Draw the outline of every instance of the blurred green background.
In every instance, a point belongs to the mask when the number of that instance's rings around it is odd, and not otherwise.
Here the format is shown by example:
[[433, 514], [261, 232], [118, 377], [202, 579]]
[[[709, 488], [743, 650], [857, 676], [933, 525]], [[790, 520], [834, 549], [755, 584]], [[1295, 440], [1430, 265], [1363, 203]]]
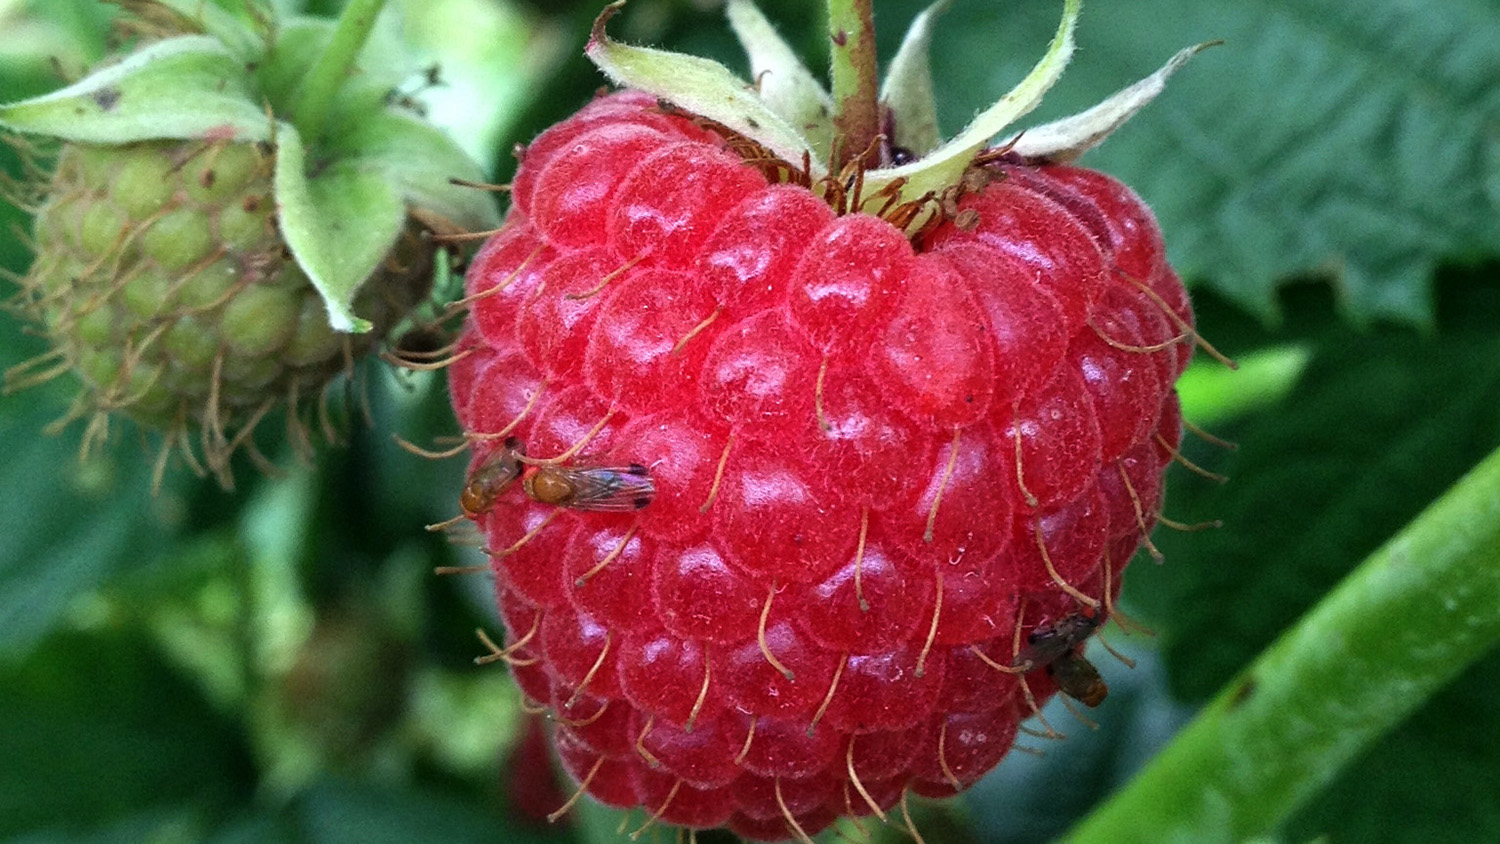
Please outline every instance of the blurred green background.
[[[1189, 418], [1240, 445], [1233, 454], [1193, 440], [1187, 455], [1233, 480], [1222, 486], [1174, 469], [1166, 512], [1181, 521], [1223, 520], [1217, 532], [1156, 535], [1168, 563], [1139, 559], [1127, 577], [1127, 608], [1159, 635], [1110, 638], [1141, 662], [1135, 670], [1097, 658], [1113, 689], [1096, 732], [1049, 712], [1071, 735], [1039, 757], [1016, 753], [961, 800], [921, 806], [916, 819], [928, 842], [1047, 842], [1141, 764], [1212, 692], [1343, 575], [1500, 441], [1500, 5], [1476, 0], [1438, 5], [1396, 0], [1095, 0], [1085, 6], [1076, 61], [1036, 118], [1066, 115], [1151, 72], [1179, 47], [1219, 37], [1229, 43], [1197, 58], [1147, 111], [1084, 161], [1131, 183], [1158, 211], [1175, 264], [1193, 287], [1203, 333], [1244, 364], [1236, 374], [1201, 358], [1180, 385]], [[233, 495], [178, 471], [150, 497], [148, 444], [122, 424], [104, 460], [76, 460], [77, 428], [49, 437], [41, 430], [66, 409], [68, 384], [0, 397], [0, 842], [438, 842], [617, 841], [615, 816], [586, 810], [549, 826], [551, 771], [502, 667], [475, 668], [475, 627], [497, 628], [485, 577], [434, 577], [432, 568], [479, 561], [421, 528], [454, 514], [463, 461], [425, 462], [396, 447], [391, 432], [422, 443], [454, 431], [440, 379], [369, 369], [374, 421], [308, 468], [281, 454], [285, 475], [265, 478], [243, 467]], [[391, 25], [441, 69], [441, 84], [418, 92], [431, 113], [502, 181], [513, 167], [510, 149], [581, 105], [604, 82], [580, 52], [600, 0], [392, 0]], [[1283, 831], [1288, 842], [1500, 841], [1500, 659], [1482, 662], [1353, 766]], [[958, 0], [939, 22], [934, 58], [947, 133], [1005, 91], [1041, 52], [1061, 10], [1053, 0]], [[111, 8], [88, 0], [0, 0], [0, 102], [52, 90], [105, 53]], [[611, 26], [617, 38], [714, 56], [743, 72], [744, 65], [713, 2], [634, 0]], [[768, 0], [760, 4], [815, 69], [825, 62], [817, 2]], [[0, 266], [25, 272], [24, 212], [0, 204]], [[922, 2], [876, 0], [882, 54], [888, 58]], [[0, 367], [18, 364], [42, 349], [9, 318], [0, 322]], [[313, 1], [284, 8], [333, 15], [341, 3]]]

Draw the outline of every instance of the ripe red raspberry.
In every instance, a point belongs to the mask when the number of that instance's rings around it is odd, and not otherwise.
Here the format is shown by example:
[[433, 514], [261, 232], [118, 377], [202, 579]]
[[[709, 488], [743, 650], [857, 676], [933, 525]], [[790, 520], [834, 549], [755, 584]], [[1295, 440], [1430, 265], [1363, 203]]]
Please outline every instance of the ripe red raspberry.
[[[509, 643], [504, 653], [527, 697], [552, 711], [561, 763], [595, 799], [687, 827], [727, 826], [752, 840], [806, 836], [844, 815], [884, 814], [908, 792], [941, 797], [963, 791], [1002, 759], [1023, 719], [1055, 692], [1054, 680], [1017, 650], [1082, 613], [1084, 636], [1112, 605], [1121, 570], [1156, 520], [1163, 470], [1179, 443], [1181, 421], [1173, 383], [1191, 355], [1190, 310], [1151, 213], [1128, 188], [1092, 170], [1008, 161], [982, 167], [983, 183], [915, 241], [882, 217], [836, 211], [814, 185], [773, 184], [719, 135], [635, 92], [600, 97], [525, 149], [506, 226], [484, 246], [466, 277], [473, 310], [450, 381], [455, 410], [476, 451], [466, 508], [487, 539]], [[613, 512], [545, 505], [516, 485], [518, 449], [530, 457], [646, 468], [655, 493], [644, 508]]]

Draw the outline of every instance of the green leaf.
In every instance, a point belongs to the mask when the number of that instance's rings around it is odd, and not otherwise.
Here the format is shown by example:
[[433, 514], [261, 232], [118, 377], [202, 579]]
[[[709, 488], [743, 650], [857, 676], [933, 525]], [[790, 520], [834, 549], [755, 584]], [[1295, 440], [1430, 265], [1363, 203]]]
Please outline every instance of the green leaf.
[[1232, 420], [1274, 404], [1284, 398], [1302, 374], [1310, 356], [1309, 350], [1301, 345], [1288, 344], [1255, 351], [1236, 356], [1237, 369], [1231, 370], [1215, 361], [1197, 361], [1186, 370], [1177, 383], [1184, 416], [1199, 425], [1213, 427], [1227, 420]]
[[316, 145], [323, 137], [323, 126], [333, 103], [343, 95], [353, 75], [355, 58], [362, 50], [374, 28], [385, 0], [348, 0], [341, 11], [334, 28], [307, 74], [301, 79], [291, 111], [291, 120], [310, 144]]
[[33, 428], [26, 432], [5, 432], [4, 439], [10, 443], [4, 482], [29, 491], [27, 495], [12, 495], [0, 518], [0, 530], [6, 537], [6, 553], [0, 557], [0, 652], [24, 652], [56, 624], [74, 597], [101, 586], [113, 576], [139, 563], [136, 552], [146, 552], [162, 532], [154, 530], [145, 498], [150, 485], [146, 471], [132, 472], [107, 484], [124, 500], [98, 499], [80, 495], [70, 483], [37, 484], [34, 479], [58, 479], [58, 460], [66, 466], [74, 459], [69, 449], [46, 441], [39, 447], [25, 447], [26, 438], [41, 439], [40, 430]]
[[272, 125], [261, 104], [252, 96], [244, 64], [220, 43], [206, 36], [184, 36], [155, 43], [59, 91], [0, 107], [0, 126], [21, 132], [43, 134], [74, 141], [114, 144], [156, 139], [182, 139], [206, 137], [229, 140], [264, 140], [270, 137]]
[[237, 819], [219, 830], [211, 837], [207, 839], [207, 844], [309, 844], [298, 837], [287, 825], [267, 812], [250, 817]]
[[[66, 409], [74, 385], [55, 383], [6, 397], [0, 404], [0, 441], [7, 459], [0, 461], [0, 488], [6, 490], [5, 505], [0, 509], [0, 656], [24, 653], [52, 629], [77, 597], [97, 588], [123, 573], [151, 564], [166, 550], [175, 532], [174, 512], [180, 512], [188, 488], [180, 478], [168, 482], [158, 496], [151, 495], [151, 468], [148, 455], [131, 440], [116, 435], [111, 454], [80, 465], [77, 454], [81, 425], [66, 427], [60, 435], [47, 436], [42, 430]], [[0, 326], [0, 357], [9, 362], [37, 353], [39, 344], [19, 337], [20, 327], [9, 319]]]
[[[359, 53], [354, 71], [346, 76], [331, 109], [330, 122], [354, 120], [383, 108], [387, 95], [414, 72], [414, 66], [394, 28], [392, 16], [382, 15]], [[280, 117], [289, 114], [307, 76], [334, 36], [336, 27], [334, 21], [324, 18], [299, 16], [282, 21], [264, 63], [256, 69], [258, 82]]]
[[340, 161], [308, 176], [302, 142], [290, 124], [278, 124], [275, 190], [280, 228], [293, 254], [325, 302], [331, 327], [342, 332], [363, 332], [371, 329], [371, 324], [352, 313], [351, 306], [358, 289], [389, 252], [403, 227], [407, 212], [398, 186], [391, 183], [386, 172]]
[[566, 825], [536, 827], [519, 819], [491, 814], [470, 803], [420, 787], [397, 788], [354, 780], [329, 778], [321, 781], [275, 812], [264, 811], [232, 821], [207, 840], [212, 844], [382, 844], [413, 844], [417, 842], [441, 842], [445, 844], [558, 844], [571, 840]]
[[[690, 55], [627, 45], [608, 39], [604, 25], [625, 3], [616, 1], [597, 17], [585, 53], [612, 82], [656, 95], [689, 112], [708, 118], [760, 143], [787, 162], [801, 162], [805, 152], [811, 152], [811, 144], [800, 132], [758, 98], [751, 87], [718, 62]], [[820, 177], [827, 168], [815, 159], [812, 164], [814, 178]]]
[[339, 166], [366, 172], [383, 172], [407, 204], [438, 214], [468, 231], [481, 231], [498, 226], [500, 218], [491, 194], [483, 190], [451, 184], [451, 178], [479, 182], [484, 176], [475, 162], [443, 131], [413, 115], [388, 109], [349, 125], [329, 139], [324, 151], [339, 161]]
[[93, 827], [82, 828], [76, 823], [70, 824], [62, 823], [40, 830], [5, 839], [3, 844], [143, 844], [170, 844], [197, 840], [204, 825], [199, 807], [178, 808], [164, 807]]
[[[1278, 316], [1273, 290], [1294, 275], [1318, 273], [1337, 277], [1343, 314], [1365, 322], [1382, 317], [1423, 324], [1432, 318], [1431, 276], [1440, 261], [1500, 253], [1500, 135], [1494, 131], [1500, 91], [1500, 5], [1470, 1], [1415, 7], [1396, 0], [1318, 0], [1312, 3], [1223, 0], [1151, 0], [1088, 5], [1079, 27], [1080, 55], [1044, 107], [1047, 115], [1065, 115], [1088, 107], [1185, 45], [1222, 37], [1227, 44], [1177, 76], [1162, 97], [1083, 161], [1124, 179], [1151, 203], [1164, 227], [1174, 263], [1183, 276], [1206, 283], [1265, 318]], [[946, 97], [939, 107], [945, 121], [960, 121], [1024, 70], [1028, 45], [1043, 37], [1049, 22], [1044, 10], [959, 3], [939, 29], [934, 65]]]
[[833, 135], [832, 115], [833, 103], [829, 94], [751, 0], [730, 0], [725, 7], [728, 19], [750, 61], [751, 75], [756, 82], [761, 100], [789, 124], [798, 128], [811, 145], [814, 159], [828, 161]]
[[287, 114], [302, 81], [310, 70], [332, 35], [334, 25], [330, 19], [297, 17], [282, 22], [269, 46], [264, 63], [256, 69], [257, 80], [262, 90], [276, 109], [278, 114]]
[[249, 752], [235, 727], [131, 631], [113, 628], [96, 637], [70, 634], [52, 638], [22, 663], [0, 667], [0, 687], [7, 691], [0, 705], [0, 771], [0, 837], [43, 827], [96, 829], [147, 810], [189, 806], [208, 811], [248, 796], [254, 785]]

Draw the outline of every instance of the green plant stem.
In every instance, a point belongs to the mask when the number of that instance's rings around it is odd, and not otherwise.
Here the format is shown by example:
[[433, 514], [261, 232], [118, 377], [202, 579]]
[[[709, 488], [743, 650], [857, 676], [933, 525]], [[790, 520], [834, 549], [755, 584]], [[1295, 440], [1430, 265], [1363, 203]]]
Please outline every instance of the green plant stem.
[[835, 112], [834, 121], [836, 137], [832, 169], [836, 173], [847, 163], [867, 152], [880, 132], [878, 93], [878, 73], [872, 0], [828, 0], [829, 26], [832, 59], [830, 73]]
[[[1234, 680], [1132, 781], [1063, 839], [1066, 844], [1115, 844], [1126, 841], [1236, 841], [1271, 832], [1354, 758], [1500, 640], [1500, 454], [1497, 450], [1366, 561]], [[1267, 564], [1274, 564], [1274, 552], [1268, 543]]]
[[304, 81], [293, 111], [292, 120], [306, 145], [311, 146], [319, 139], [327, 113], [375, 24], [386, 0], [349, 0], [341, 14], [334, 32], [325, 50]]
[[1190, 366], [1179, 380], [1176, 388], [1182, 401], [1183, 416], [1201, 425], [1210, 426], [1234, 419], [1283, 399], [1297, 383], [1312, 356], [1312, 350], [1305, 345], [1293, 344], [1260, 349], [1237, 358], [1238, 368], [1231, 370], [1214, 362], [1202, 361], [1196, 366]]

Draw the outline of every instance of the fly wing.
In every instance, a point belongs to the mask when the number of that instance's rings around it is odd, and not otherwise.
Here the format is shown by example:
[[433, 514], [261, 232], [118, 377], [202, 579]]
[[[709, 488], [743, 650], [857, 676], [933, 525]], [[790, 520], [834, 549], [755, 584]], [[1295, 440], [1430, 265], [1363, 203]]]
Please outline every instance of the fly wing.
[[522, 465], [516, 456], [515, 452], [509, 449], [498, 449], [490, 454], [471, 474], [469, 480], [470, 484], [481, 484], [497, 492], [502, 491], [522, 474]]
[[1075, 645], [1067, 637], [1050, 630], [1039, 630], [1032, 634], [1030, 642], [1020, 650], [1011, 666], [1029, 671], [1038, 669], [1051, 664], [1070, 651]]
[[642, 509], [651, 502], [655, 494], [654, 484], [645, 468], [636, 463], [625, 466], [595, 466], [566, 469], [569, 482], [573, 483], [574, 493], [566, 506], [579, 510], [613, 512], [627, 512]]
[[1021, 650], [1012, 666], [1029, 670], [1048, 665], [1065, 656], [1087, 640], [1099, 626], [1098, 618], [1092, 614], [1076, 613], [1065, 617], [1052, 624], [1036, 628], [1028, 638], [1028, 645]]

